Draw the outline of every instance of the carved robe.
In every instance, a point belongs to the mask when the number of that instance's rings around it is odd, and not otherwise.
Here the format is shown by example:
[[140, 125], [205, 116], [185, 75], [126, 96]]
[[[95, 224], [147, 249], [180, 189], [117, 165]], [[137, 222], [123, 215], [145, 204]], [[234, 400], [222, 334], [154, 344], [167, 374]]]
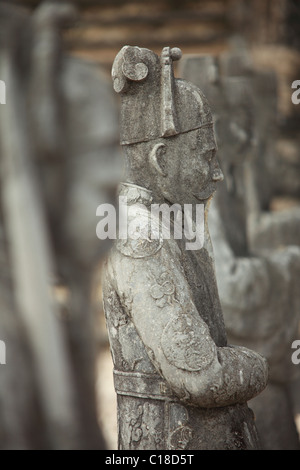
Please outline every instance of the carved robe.
[[[196, 251], [185, 250], [185, 240], [144, 238], [118, 239], [105, 267], [103, 288], [105, 312], [114, 366], [114, 379], [118, 405], [118, 418], [119, 448], [128, 450], [159, 449], [175, 450], [182, 449], [254, 449], [259, 447], [252, 411], [247, 406], [246, 402], [261, 391], [267, 380], [267, 367], [261, 356], [244, 348], [228, 346], [214, 273], [212, 253], [208, 232], [206, 231], [204, 247]], [[130, 214], [127, 224], [138, 223], [142, 231], [145, 226], [141, 222], [147, 215], [151, 223], [150, 208], [153, 197], [150, 191], [134, 185], [122, 184], [121, 195], [126, 196]]]

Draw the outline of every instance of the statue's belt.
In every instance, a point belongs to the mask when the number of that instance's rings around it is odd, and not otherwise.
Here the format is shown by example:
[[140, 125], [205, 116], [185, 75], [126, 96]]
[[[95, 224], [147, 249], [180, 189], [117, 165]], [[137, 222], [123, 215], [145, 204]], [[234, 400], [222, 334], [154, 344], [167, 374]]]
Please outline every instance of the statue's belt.
[[178, 400], [178, 399], [164, 380], [158, 374], [147, 374], [136, 372], [126, 372], [114, 370], [114, 385], [117, 394], [137, 397], [142, 398], [150, 398], [158, 400], [164, 400], [169, 399], [174, 400]]

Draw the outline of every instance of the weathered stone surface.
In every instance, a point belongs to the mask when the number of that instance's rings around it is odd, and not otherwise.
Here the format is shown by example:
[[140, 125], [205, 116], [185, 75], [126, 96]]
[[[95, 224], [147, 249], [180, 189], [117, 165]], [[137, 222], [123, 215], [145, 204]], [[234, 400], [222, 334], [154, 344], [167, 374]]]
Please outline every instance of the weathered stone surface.
[[[291, 345], [298, 332], [300, 301], [298, 285], [300, 273], [300, 249], [296, 246], [282, 247], [283, 239], [277, 240], [277, 233], [270, 234], [270, 230], [264, 231], [265, 225], [258, 226], [265, 237], [265, 247], [274, 248], [259, 256], [253, 256], [252, 246], [249, 242], [249, 200], [254, 198], [256, 204], [250, 206], [257, 214], [261, 210], [259, 194], [255, 193], [255, 186], [249, 174], [256, 174], [256, 151], [261, 159], [263, 149], [267, 148], [267, 143], [261, 142], [259, 146], [253, 144], [256, 126], [257, 104], [261, 96], [253, 96], [258, 92], [252, 77], [229, 77], [222, 75], [222, 67], [214, 57], [188, 57], [183, 67], [183, 75], [201, 87], [209, 98], [213, 98], [214, 114], [216, 120], [217, 138], [219, 143], [221, 164], [225, 174], [225, 182], [212, 203], [209, 220], [209, 225], [213, 243], [216, 262], [216, 273], [220, 296], [230, 342], [246, 346], [259, 352], [267, 358], [270, 365], [270, 381], [265, 391], [249, 403], [256, 415], [258, 428], [264, 449], [281, 449], [299, 448], [299, 442], [295, 427], [288, 389], [290, 381], [294, 379], [297, 374], [296, 366], [291, 362]], [[296, 222], [289, 210], [286, 215], [285, 242], [293, 240], [292, 226], [296, 227]], [[265, 213], [259, 220], [273, 219], [273, 228], [277, 214]], [[266, 185], [270, 178], [266, 166], [264, 170]], [[211, 69], [213, 65], [217, 72], [211, 81]], [[265, 118], [264, 130], [269, 119]], [[278, 245], [282, 248], [277, 250], [273, 249]]]
[[[181, 239], [130, 239], [118, 240], [107, 262], [104, 279], [104, 304], [114, 366], [115, 386], [118, 397], [119, 445], [121, 449], [253, 449], [259, 446], [252, 413], [247, 406], [247, 401], [262, 391], [266, 385], [268, 370], [265, 358], [245, 348], [228, 346], [215, 277], [213, 255], [207, 225], [205, 221], [204, 243], [201, 249], [187, 251], [185, 235]], [[206, 220], [209, 202], [222, 176], [216, 157], [216, 149], [210, 109], [202, 92], [190, 82], [173, 78], [172, 59], [179, 59], [179, 50], [164, 49], [161, 58], [149, 50], [125, 46], [116, 57], [112, 72], [115, 88], [121, 95], [121, 136], [127, 167], [127, 182], [120, 186], [121, 195], [126, 195], [128, 207], [136, 210], [136, 225], [140, 223], [139, 208], [141, 203], [152, 223], [150, 208], [152, 203], [204, 205]], [[138, 64], [138, 76], [129, 73]]]

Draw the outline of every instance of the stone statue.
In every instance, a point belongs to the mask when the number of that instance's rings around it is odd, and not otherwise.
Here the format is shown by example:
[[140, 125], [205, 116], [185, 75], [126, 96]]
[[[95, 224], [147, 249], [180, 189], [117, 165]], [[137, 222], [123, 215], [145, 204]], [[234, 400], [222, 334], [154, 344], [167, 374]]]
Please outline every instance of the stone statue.
[[[98, 449], [106, 447], [98, 425], [95, 383], [95, 341], [93, 320], [90, 309], [91, 277], [96, 264], [100, 262], [110, 245], [96, 238], [96, 210], [99, 204], [113, 202], [120, 174], [117, 113], [115, 98], [109, 81], [95, 65], [65, 54], [61, 37], [61, 28], [73, 20], [75, 12], [71, 4], [47, 1], [42, 3], [31, 15], [25, 10], [0, 2], [0, 78], [5, 81], [7, 90], [6, 104], [0, 104], [0, 159], [1, 171], [0, 224], [1, 302], [0, 339], [6, 342], [8, 350], [7, 365], [0, 369], [0, 448]], [[53, 293], [58, 287], [64, 289], [68, 298], [63, 314]]]
[[[249, 245], [248, 226], [248, 206], [255, 187], [250, 185], [249, 172], [255, 175], [256, 153], [267, 147], [266, 143], [257, 145], [256, 125], [257, 110], [256, 103], [261, 97], [254, 98], [254, 82], [248, 77], [229, 77], [223, 72], [218, 59], [211, 56], [186, 57], [182, 70], [184, 76], [202, 88], [211, 102], [216, 123], [217, 137], [221, 164], [225, 175], [225, 183], [217, 193], [211, 206], [209, 224], [215, 254], [216, 274], [229, 341], [254, 349], [264, 355], [268, 360], [270, 367], [270, 380], [265, 391], [249, 403], [256, 415], [256, 423], [263, 447], [267, 449], [299, 449], [299, 441], [294, 421], [289, 392], [289, 384], [297, 375], [297, 369], [291, 360], [291, 343], [297, 338], [300, 304], [300, 299], [298, 286], [300, 274], [300, 249], [296, 246], [289, 246], [278, 249], [269, 250], [263, 254], [254, 256]], [[266, 174], [266, 183], [271, 176]], [[256, 193], [256, 200], [261, 200]]]
[[[206, 99], [199, 89], [187, 81], [174, 78], [172, 64], [182, 56], [179, 49], [164, 48], [160, 57], [148, 49], [126, 46], [116, 56], [112, 71], [114, 90], [121, 95], [121, 138], [127, 169], [127, 181], [121, 185], [120, 194], [127, 203], [129, 237], [119, 236], [105, 267], [103, 287], [106, 318], [114, 366], [114, 378], [118, 404], [119, 449], [254, 449], [260, 447], [251, 411], [246, 402], [261, 392], [266, 386], [268, 371], [266, 360], [258, 354], [245, 348], [228, 345], [214, 272], [213, 254], [206, 221], [209, 202], [223, 176], [216, 159], [216, 148], [211, 111]], [[186, 235], [166, 238], [151, 209], [154, 204], [163, 205], [171, 211], [175, 205], [186, 208], [189, 204], [195, 209], [200, 204], [204, 205], [205, 218], [203, 247], [196, 250], [187, 250]], [[150, 234], [145, 218], [157, 228]], [[175, 214], [172, 220], [175, 227], [177, 219]]]
[[[285, 246], [292, 245], [300, 245], [300, 205], [298, 204], [284, 210], [274, 211], [270, 209], [273, 197], [278, 194], [282, 196], [292, 194], [293, 183], [288, 161], [284, 162], [280, 156], [276, 145], [279, 133], [279, 116], [277, 98], [277, 80], [276, 73], [272, 70], [258, 70], [252, 65], [247, 48], [233, 52], [224, 53], [220, 56], [219, 67], [223, 76], [248, 78], [249, 83], [252, 90], [252, 100], [254, 108], [255, 118], [253, 129], [255, 144], [253, 148], [251, 162], [247, 166], [246, 170], [247, 192], [247, 234], [249, 250], [253, 253], [259, 254]], [[279, 183], [284, 173], [283, 183]], [[297, 178], [296, 166], [295, 168], [295, 177]]]

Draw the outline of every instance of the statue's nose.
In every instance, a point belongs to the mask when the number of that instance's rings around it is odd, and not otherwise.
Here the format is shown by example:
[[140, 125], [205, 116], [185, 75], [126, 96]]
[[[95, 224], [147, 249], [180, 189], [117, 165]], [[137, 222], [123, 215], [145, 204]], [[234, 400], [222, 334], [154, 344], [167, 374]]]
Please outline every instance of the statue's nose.
[[214, 182], [223, 181], [224, 177], [224, 176], [221, 169], [219, 168], [213, 170], [212, 179]]

